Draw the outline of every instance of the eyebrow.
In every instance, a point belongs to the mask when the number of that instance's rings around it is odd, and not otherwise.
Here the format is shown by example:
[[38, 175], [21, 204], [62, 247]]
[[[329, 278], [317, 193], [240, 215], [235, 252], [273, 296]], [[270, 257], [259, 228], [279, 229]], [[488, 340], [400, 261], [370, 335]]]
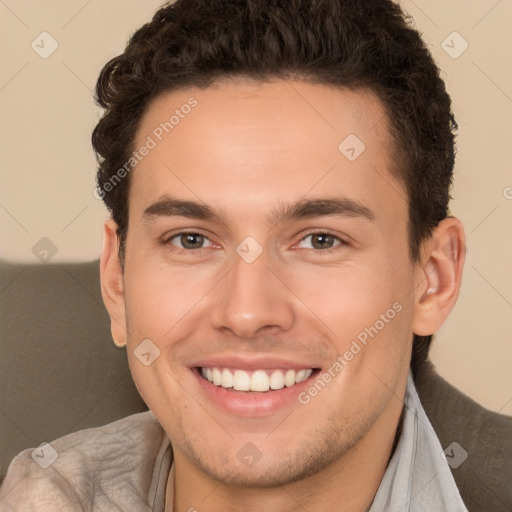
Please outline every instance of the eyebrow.
[[[293, 203], [282, 203], [275, 209], [270, 212], [269, 221], [274, 224], [287, 221], [321, 217], [332, 215], [361, 218], [371, 221], [375, 221], [375, 214], [367, 207], [358, 201], [347, 198], [330, 198], [303, 199]], [[181, 200], [164, 195], [157, 201], [146, 208], [143, 213], [143, 221], [150, 222], [157, 218], [179, 216], [195, 219], [214, 221], [225, 224], [226, 218], [223, 212], [217, 212], [205, 204], [187, 200]]]

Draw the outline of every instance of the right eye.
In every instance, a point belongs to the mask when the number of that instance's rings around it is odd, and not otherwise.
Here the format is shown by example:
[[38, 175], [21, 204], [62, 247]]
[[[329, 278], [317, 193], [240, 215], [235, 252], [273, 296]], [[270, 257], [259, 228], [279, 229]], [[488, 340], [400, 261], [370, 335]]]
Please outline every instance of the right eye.
[[[183, 250], [196, 250], [205, 248], [213, 246], [213, 242], [212, 242], [205, 236], [199, 233], [191, 232], [180, 232], [182, 233], [175, 234], [167, 239], [165, 243], [169, 243]], [[204, 245], [206, 242], [208, 245]]]

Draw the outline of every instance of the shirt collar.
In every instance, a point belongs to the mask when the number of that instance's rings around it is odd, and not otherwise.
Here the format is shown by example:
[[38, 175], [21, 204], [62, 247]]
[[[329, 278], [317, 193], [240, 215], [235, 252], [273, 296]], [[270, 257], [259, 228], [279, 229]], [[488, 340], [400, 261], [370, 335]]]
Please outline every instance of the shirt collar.
[[402, 418], [402, 428], [397, 445], [388, 465], [369, 512], [382, 512], [390, 510], [401, 512], [418, 512], [426, 510], [444, 510], [452, 512], [467, 512], [445, 457], [439, 440], [423, 408], [415, 387], [411, 371], [409, 371], [408, 381], [404, 401], [404, 408]]

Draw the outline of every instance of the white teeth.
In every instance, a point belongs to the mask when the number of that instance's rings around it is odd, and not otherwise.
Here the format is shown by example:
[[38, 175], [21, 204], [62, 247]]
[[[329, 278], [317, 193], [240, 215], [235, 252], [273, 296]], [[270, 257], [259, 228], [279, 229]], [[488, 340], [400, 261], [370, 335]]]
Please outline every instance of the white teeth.
[[253, 391], [257, 391], [264, 392], [269, 390], [269, 377], [266, 372], [262, 370], [258, 370], [253, 373], [251, 377], [251, 381], [250, 390]]
[[249, 391], [251, 382], [250, 376], [245, 371], [239, 370], [235, 370], [233, 378], [233, 389], [240, 391]]
[[305, 370], [303, 369], [296, 373], [296, 383], [299, 383], [307, 379], [311, 374], [312, 370], [311, 369]]
[[203, 367], [200, 372], [203, 378], [216, 385], [227, 389], [232, 388], [238, 391], [243, 391], [266, 392], [270, 390], [277, 390], [295, 385], [308, 379], [312, 373], [313, 369], [304, 369], [296, 370], [292, 369], [284, 370], [273, 370], [272, 372], [265, 370], [256, 370], [251, 373], [241, 370], [233, 370], [218, 367], [208, 368]]
[[221, 386], [225, 388], [229, 388], [233, 387], [233, 375], [230, 371], [225, 368], [222, 371], [222, 375]]
[[276, 390], [281, 389], [283, 388], [285, 384], [283, 372], [279, 370], [275, 370], [271, 375], [270, 378], [270, 382], [269, 384], [271, 389]]
[[216, 385], [220, 385], [222, 380], [222, 376], [221, 372], [218, 368], [214, 368], [212, 369], [212, 373], [213, 383]]
[[289, 369], [286, 373], [284, 377], [284, 382], [286, 387], [290, 387], [294, 385], [296, 382], [295, 377], [296, 379], [296, 374], [295, 370]]

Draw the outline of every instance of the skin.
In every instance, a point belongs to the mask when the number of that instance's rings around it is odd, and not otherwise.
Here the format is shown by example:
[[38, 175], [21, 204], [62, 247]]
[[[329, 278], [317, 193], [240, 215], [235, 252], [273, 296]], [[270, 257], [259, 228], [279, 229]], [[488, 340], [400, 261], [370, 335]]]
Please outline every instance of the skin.
[[[131, 371], [140, 393], [167, 433], [174, 450], [175, 481], [168, 480], [168, 492], [174, 484], [174, 510], [243, 511], [341, 510], [362, 512], [370, 506], [390, 458], [402, 408], [407, 381], [413, 334], [426, 335], [436, 332], [454, 307], [460, 286], [464, 256], [464, 233], [460, 221], [452, 217], [443, 220], [421, 248], [421, 260], [415, 264], [409, 258], [406, 191], [392, 173], [391, 140], [383, 104], [371, 92], [342, 90], [322, 85], [282, 81], [260, 84], [241, 80], [221, 82], [204, 90], [193, 88], [165, 93], [151, 103], [138, 129], [135, 147], [140, 147], [155, 128], [193, 95], [199, 104], [132, 170], [124, 275], [117, 254], [118, 243], [112, 218], [106, 222], [101, 263], [102, 294], [112, 320], [112, 334], [118, 345], [126, 344]], [[199, 357], [230, 354], [267, 355], [308, 362], [325, 372], [361, 333], [397, 302], [403, 307], [319, 394], [305, 406], [297, 401], [267, 416], [249, 418], [224, 412], [206, 398], [189, 366]], [[373, 220], [359, 216], [325, 215], [302, 219], [269, 219], [269, 212], [300, 199], [343, 198], [359, 202], [373, 212]], [[143, 217], [144, 210], [165, 195], [206, 205], [219, 214], [219, 219], [207, 220], [173, 216]], [[366, 149], [355, 161], [349, 161], [337, 148], [351, 132], [364, 142]], [[143, 366], [133, 353], [143, 339], [150, 339], [162, 353], [150, 366]], [[180, 230], [206, 235], [205, 248], [179, 250], [180, 237], [168, 238]], [[249, 235], [264, 249], [260, 256], [249, 265], [235, 249]], [[250, 469], [241, 463], [236, 454], [250, 441], [262, 455]], [[337, 237], [315, 250], [312, 231]]]

